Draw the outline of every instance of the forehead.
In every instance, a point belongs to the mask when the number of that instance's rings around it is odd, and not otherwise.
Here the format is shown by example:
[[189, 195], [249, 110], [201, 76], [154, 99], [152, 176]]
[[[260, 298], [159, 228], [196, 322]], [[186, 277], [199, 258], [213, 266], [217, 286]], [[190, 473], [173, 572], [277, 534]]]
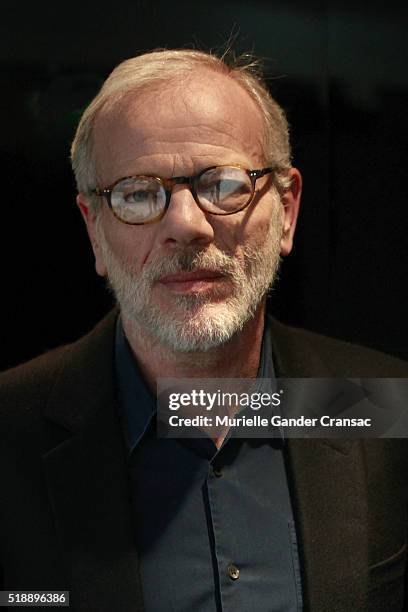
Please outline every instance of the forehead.
[[202, 72], [165, 83], [140, 93], [131, 92], [109, 110], [100, 114], [96, 121], [94, 131], [94, 150], [98, 174], [106, 180], [112, 180], [133, 173], [156, 172], [162, 175], [184, 174], [197, 171], [209, 165], [228, 163], [257, 164], [262, 160], [264, 127], [260, 110], [255, 102], [240, 84], [227, 76], [212, 72]]

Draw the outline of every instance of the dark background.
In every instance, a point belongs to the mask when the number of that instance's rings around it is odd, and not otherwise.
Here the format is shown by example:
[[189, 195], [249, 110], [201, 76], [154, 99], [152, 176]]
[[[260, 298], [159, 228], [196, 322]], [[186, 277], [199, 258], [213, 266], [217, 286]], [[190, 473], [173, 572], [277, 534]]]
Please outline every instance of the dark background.
[[113, 67], [124, 59], [156, 47], [221, 48], [233, 33], [236, 52], [251, 51], [264, 58], [271, 92], [286, 110], [292, 127], [294, 162], [304, 176], [304, 196], [294, 252], [285, 262], [270, 306], [281, 320], [408, 358], [406, 279], [408, 252], [406, 241], [407, 219], [407, 170], [408, 101], [406, 12], [389, 2], [380, 7], [361, 2], [302, 3], [254, 0], [250, 3], [234, 0], [183, 2], [82, 2], [47, 4], [3, 5], [0, 44], [0, 59], [2, 70], [2, 135], [0, 149], [2, 173], [2, 293], [1, 368], [8, 367], [85, 333], [110, 307], [111, 301], [93, 268], [93, 260], [86, 233], [75, 205], [75, 187], [68, 159], [69, 147], [81, 110], [89, 102]]

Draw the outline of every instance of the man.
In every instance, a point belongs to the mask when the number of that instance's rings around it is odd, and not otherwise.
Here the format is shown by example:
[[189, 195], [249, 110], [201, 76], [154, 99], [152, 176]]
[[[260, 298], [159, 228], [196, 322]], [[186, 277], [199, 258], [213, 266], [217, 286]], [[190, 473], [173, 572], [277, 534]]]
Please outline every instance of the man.
[[5, 590], [70, 590], [71, 609], [80, 611], [295, 610], [403, 610], [404, 594], [407, 454], [405, 441], [236, 439], [229, 435], [197, 440], [158, 439], [154, 426], [157, 378], [385, 377], [406, 377], [407, 365], [394, 359], [282, 325], [265, 315], [265, 297], [278, 269], [280, 257], [290, 254], [299, 208], [302, 177], [291, 165], [287, 123], [282, 111], [250, 68], [230, 68], [220, 59], [197, 51], [156, 51], [121, 63], [83, 115], [71, 150], [79, 193], [77, 201], [91, 240], [97, 273], [107, 278], [120, 306], [85, 338], [2, 375], [2, 451], [1, 558]]

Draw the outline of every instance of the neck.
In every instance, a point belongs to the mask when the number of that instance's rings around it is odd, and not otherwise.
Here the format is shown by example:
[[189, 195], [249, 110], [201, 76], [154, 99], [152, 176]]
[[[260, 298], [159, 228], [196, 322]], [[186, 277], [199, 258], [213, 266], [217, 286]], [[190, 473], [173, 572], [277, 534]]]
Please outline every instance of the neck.
[[146, 334], [129, 319], [123, 318], [123, 328], [133, 353], [137, 360], [145, 380], [152, 391], [156, 392], [157, 378], [256, 378], [259, 366], [264, 324], [265, 306], [263, 302], [253, 318], [247, 322], [242, 330], [231, 338], [229, 342], [211, 350], [203, 352], [188, 353], [178, 352], [160, 344]]

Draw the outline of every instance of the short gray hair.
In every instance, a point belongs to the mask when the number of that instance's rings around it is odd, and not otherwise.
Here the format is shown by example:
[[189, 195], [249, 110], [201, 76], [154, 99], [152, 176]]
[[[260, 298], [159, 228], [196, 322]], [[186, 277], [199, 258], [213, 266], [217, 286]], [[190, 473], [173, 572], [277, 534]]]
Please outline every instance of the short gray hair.
[[[227, 53], [221, 57], [205, 52], [188, 49], [183, 50], [156, 50], [124, 61], [115, 68], [104, 83], [100, 91], [85, 110], [78, 125], [71, 149], [71, 161], [76, 180], [78, 192], [90, 196], [90, 191], [95, 187], [96, 177], [95, 158], [93, 148], [93, 130], [96, 119], [102, 110], [108, 111], [121, 101], [125, 95], [153, 89], [160, 85], [191, 74], [197, 69], [204, 68], [223, 74], [239, 83], [256, 103], [261, 113], [265, 128], [263, 138], [263, 153], [266, 164], [275, 166], [279, 169], [275, 174], [275, 184], [281, 192], [290, 186], [287, 176], [287, 171], [291, 166], [291, 154], [289, 140], [289, 130], [284, 111], [272, 97], [260, 73], [259, 62], [245, 56], [231, 61]], [[92, 206], [96, 207], [95, 197], [90, 199]]]

